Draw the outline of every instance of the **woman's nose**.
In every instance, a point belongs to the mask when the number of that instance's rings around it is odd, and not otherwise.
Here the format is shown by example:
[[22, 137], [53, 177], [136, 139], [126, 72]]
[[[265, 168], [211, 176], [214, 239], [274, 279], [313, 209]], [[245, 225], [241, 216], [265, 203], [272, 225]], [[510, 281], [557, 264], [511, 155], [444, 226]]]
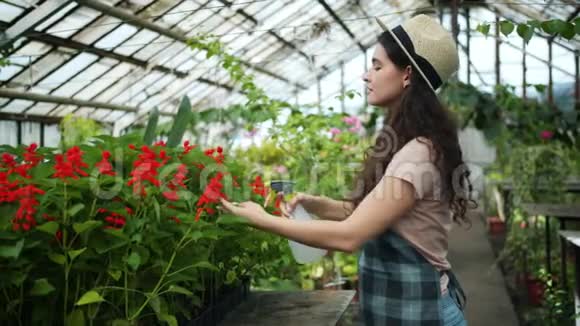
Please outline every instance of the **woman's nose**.
[[362, 77], [363, 81], [367, 82], [369, 81], [368, 78], [368, 72], [364, 72], [366, 73], [363, 73]]

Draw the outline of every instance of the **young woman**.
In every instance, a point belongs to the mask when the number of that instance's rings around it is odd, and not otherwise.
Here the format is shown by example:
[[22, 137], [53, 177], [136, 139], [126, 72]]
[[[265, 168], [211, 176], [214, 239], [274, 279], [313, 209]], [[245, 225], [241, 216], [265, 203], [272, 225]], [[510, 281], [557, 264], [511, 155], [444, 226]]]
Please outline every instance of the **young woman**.
[[371, 105], [385, 109], [385, 123], [374, 145], [366, 152], [364, 167], [356, 183], [357, 187], [348, 199], [339, 200], [299, 193], [289, 202], [283, 212], [287, 217], [298, 203], [322, 219], [305, 222], [270, 217], [258, 203], [249, 202], [238, 204], [222, 201], [223, 209], [233, 214], [247, 218], [254, 227], [315, 247], [352, 253], [361, 249], [359, 261], [359, 293], [362, 317], [366, 325], [466, 325], [463, 310], [465, 297], [447, 259], [448, 234], [453, 222], [467, 221], [466, 214], [471, 189], [458, 140], [456, 127], [434, 92], [458, 69], [458, 56], [453, 37], [435, 20], [425, 15], [417, 15], [391, 31], [379, 22], [385, 31], [379, 37], [372, 60], [372, 67], [364, 76], [368, 92], [368, 101]]

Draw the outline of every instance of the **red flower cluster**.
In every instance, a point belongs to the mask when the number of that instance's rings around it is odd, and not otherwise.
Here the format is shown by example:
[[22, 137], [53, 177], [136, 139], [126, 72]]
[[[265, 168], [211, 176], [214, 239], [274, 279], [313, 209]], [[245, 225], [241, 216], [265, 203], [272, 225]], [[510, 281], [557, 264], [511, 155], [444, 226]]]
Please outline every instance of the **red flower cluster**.
[[[133, 193], [138, 194], [142, 196], [146, 196], [145, 186], [143, 182], [146, 181], [157, 187], [161, 185], [157, 177], [158, 174], [157, 169], [165, 164], [169, 158], [164, 150], [160, 151], [159, 158], [163, 159], [162, 163], [157, 161], [157, 154], [147, 146], [143, 145], [141, 149], [141, 154], [138, 155], [138, 159], [133, 164], [134, 168], [130, 173], [131, 178], [127, 183], [129, 186], [133, 186]], [[134, 149], [136, 147], [129, 145], [130, 148]]]
[[104, 175], [109, 175], [113, 176], [116, 175], [115, 171], [114, 171], [110, 162], [108, 161], [111, 155], [109, 151], [103, 151], [102, 154], [102, 159], [101, 161], [96, 163], [94, 167], [97, 167], [100, 173]]
[[209, 149], [204, 152], [206, 156], [210, 157], [216, 161], [216, 163], [221, 164], [223, 163], [225, 158], [224, 156], [222, 147], [218, 147], [214, 149]]
[[31, 176], [27, 174], [29, 170], [34, 167], [42, 160], [42, 156], [35, 152], [38, 147], [35, 143], [33, 143], [26, 147], [23, 156], [24, 159], [22, 163], [18, 164], [15, 159], [11, 154], [7, 153], [2, 153], [2, 160], [0, 163], [0, 167], [6, 168], [9, 176], [13, 173], [16, 173], [25, 178], [31, 178]]
[[88, 166], [82, 159], [83, 153], [78, 146], [74, 146], [67, 151], [65, 155], [59, 154], [55, 155], [56, 164], [54, 165], [55, 172], [52, 177], [64, 179], [69, 178], [78, 179], [79, 176], [88, 176], [88, 174], [80, 168], [88, 168]]
[[222, 181], [224, 174], [219, 171], [216, 176], [210, 180], [210, 183], [206, 187], [203, 194], [198, 201], [197, 206], [198, 207], [196, 216], [194, 221], [198, 221], [203, 211], [206, 211], [212, 215], [215, 211], [208, 207], [201, 207], [210, 204], [214, 204], [219, 203], [220, 198], [223, 198], [227, 200], [227, 196], [222, 192], [223, 186]]
[[[124, 227], [126, 223], [126, 217], [123, 215], [119, 213], [114, 212], [110, 212], [103, 208], [99, 208], [97, 213], [109, 213], [104, 219], [104, 220], [108, 225], [105, 226], [106, 230], [111, 228], [116, 229], [120, 229]], [[131, 208], [127, 207], [126, 208], [127, 212], [129, 215], [133, 212]]]
[[184, 164], [180, 164], [177, 169], [177, 171], [174, 176], [172, 180], [167, 185], [170, 191], [163, 192], [163, 196], [170, 201], [175, 201], [180, 199], [177, 193], [178, 188], [186, 188], [184, 182], [187, 176], [188, 171], [186, 166]]
[[273, 211], [273, 214], [276, 215], [281, 216], [282, 214], [281, 209], [280, 211], [280, 206], [282, 201], [282, 197], [280, 196], [276, 196], [275, 205], [276, 210]]
[[255, 179], [250, 185], [254, 194], [257, 194], [263, 197], [266, 197], [269, 191], [269, 188], [265, 186], [265, 185], [262, 180], [261, 176], [257, 176]]
[[20, 206], [18, 209], [14, 218], [12, 221], [12, 227], [14, 231], [22, 230], [27, 231], [32, 227], [36, 226], [37, 223], [34, 217], [37, 211], [36, 207], [40, 204], [35, 197], [36, 193], [41, 195], [45, 193], [44, 191], [38, 188], [33, 185], [27, 185], [14, 191], [15, 198], [18, 198]]
[[186, 140], [183, 145], [184, 149], [182, 155], [186, 155], [187, 154], [197, 146], [195, 145], [190, 145], [190, 142]]
[[42, 160], [42, 156], [36, 153], [37, 145], [34, 143], [25, 148], [23, 156], [23, 162], [18, 163], [13, 155], [7, 153], [3, 153], [0, 163], [0, 168], [7, 170], [0, 172], [0, 203], [5, 202], [11, 203], [15, 202], [19, 202], [19, 207], [12, 221], [12, 227], [14, 231], [22, 230], [27, 231], [38, 224], [35, 217], [39, 203], [35, 196], [44, 194], [45, 192], [34, 185], [30, 184], [25, 184], [21, 181], [12, 177], [18, 175], [26, 179], [32, 178], [28, 173], [31, 168], [37, 165]]

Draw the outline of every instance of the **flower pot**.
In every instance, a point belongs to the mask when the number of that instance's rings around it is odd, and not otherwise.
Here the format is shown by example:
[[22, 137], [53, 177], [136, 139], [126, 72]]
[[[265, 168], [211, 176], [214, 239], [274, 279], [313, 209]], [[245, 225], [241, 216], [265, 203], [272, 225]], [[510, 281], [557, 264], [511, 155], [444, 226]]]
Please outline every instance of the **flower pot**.
[[250, 279], [244, 279], [240, 285], [229, 290], [216, 298], [214, 303], [208, 306], [203, 312], [193, 319], [180, 322], [180, 326], [211, 326], [219, 324], [224, 319], [227, 314], [233, 310], [248, 297], [250, 290]]
[[487, 220], [487, 224], [488, 232], [493, 235], [499, 235], [505, 233], [506, 228], [505, 224], [506, 223], [499, 218], [499, 217], [495, 216], [493, 217], [488, 217]]
[[541, 280], [533, 278], [529, 278], [526, 280], [526, 284], [528, 296], [528, 300], [529, 304], [535, 306], [539, 306], [542, 304], [544, 291], [544, 285], [541, 281]]

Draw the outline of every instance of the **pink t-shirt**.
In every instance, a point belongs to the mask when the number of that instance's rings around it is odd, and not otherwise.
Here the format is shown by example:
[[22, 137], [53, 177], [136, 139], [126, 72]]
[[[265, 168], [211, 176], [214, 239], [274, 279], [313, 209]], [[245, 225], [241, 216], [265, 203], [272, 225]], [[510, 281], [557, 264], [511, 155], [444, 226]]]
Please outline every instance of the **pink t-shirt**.
[[[452, 218], [448, 201], [442, 198], [440, 170], [434, 165], [435, 153], [429, 140], [422, 138], [415, 138], [407, 143], [396, 153], [386, 169], [385, 176], [394, 177], [407, 181], [414, 186], [416, 199], [414, 207], [405, 216], [401, 217], [391, 228], [408, 241], [439, 271], [452, 269], [447, 259], [448, 247], [448, 235], [452, 225]], [[442, 290], [446, 289], [448, 281], [445, 273], [442, 279]]]

